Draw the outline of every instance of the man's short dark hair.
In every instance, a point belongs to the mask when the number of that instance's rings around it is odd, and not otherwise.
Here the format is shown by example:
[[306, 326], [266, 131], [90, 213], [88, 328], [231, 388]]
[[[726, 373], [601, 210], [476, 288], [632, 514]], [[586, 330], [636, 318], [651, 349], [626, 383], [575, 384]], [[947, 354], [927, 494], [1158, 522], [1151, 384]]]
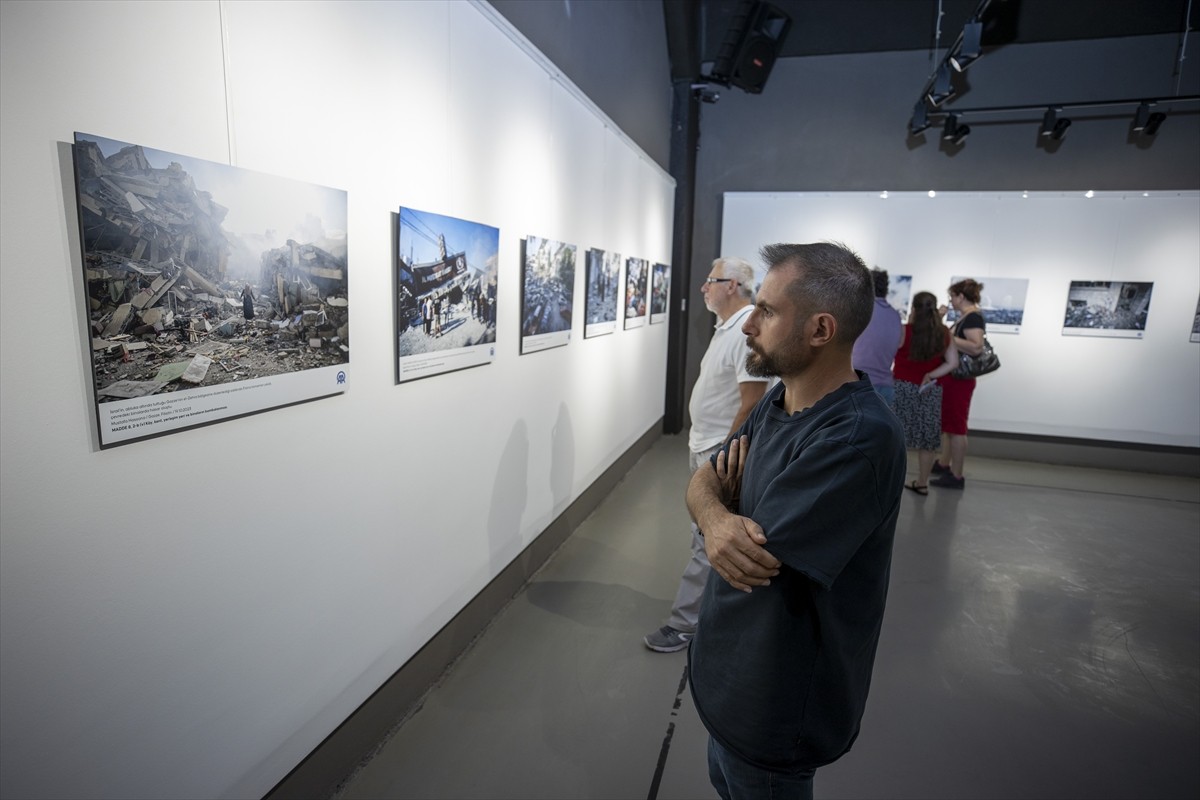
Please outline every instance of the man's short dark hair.
[[817, 312], [830, 313], [838, 323], [834, 340], [849, 346], [857, 339], [870, 321], [874, 303], [874, 282], [862, 259], [846, 245], [839, 243], [824, 242], [807, 244], [771, 244], [763, 247], [759, 254], [770, 270], [782, 265], [793, 264], [799, 268], [800, 276], [787, 286], [788, 295], [802, 312], [801, 316], [806, 318]]
[[877, 268], [871, 269], [871, 274], [874, 284], [874, 293], [876, 298], [887, 298], [889, 289], [889, 275], [887, 271]]

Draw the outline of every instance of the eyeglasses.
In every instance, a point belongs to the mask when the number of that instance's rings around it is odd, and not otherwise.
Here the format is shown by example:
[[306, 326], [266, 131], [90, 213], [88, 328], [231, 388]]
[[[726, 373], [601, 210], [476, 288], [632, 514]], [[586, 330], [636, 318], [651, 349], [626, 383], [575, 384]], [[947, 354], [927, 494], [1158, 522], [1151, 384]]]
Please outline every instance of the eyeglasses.
[[707, 277], [704, 282], [707, 284], [711, 284], [727, 282], [731, 282], [736, 279], [724, 278]]

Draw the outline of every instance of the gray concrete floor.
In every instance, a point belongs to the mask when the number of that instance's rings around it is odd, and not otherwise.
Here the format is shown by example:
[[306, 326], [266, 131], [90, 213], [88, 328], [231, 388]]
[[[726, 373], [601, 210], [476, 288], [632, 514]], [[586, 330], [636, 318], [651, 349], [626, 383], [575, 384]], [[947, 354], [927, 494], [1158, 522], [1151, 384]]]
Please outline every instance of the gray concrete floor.
[[[1200, 484], [1197, 480], [967, 457], [965, 492], [933, 489], [926, 499], [906, 492], [897, 531], [888, 608], [861, 735], [849, 754], [816, 774], [818, 798], [1196, 798], [1200, 792]], [[648, 452], [403, 724], [337, 794], [341, 798], [714, 798], [704, 765], [706, 737], [684, 685], [685, 655], [646, 651], [640, 637], [665, 622], [687, 554], [686, 439], [666, 436]]]

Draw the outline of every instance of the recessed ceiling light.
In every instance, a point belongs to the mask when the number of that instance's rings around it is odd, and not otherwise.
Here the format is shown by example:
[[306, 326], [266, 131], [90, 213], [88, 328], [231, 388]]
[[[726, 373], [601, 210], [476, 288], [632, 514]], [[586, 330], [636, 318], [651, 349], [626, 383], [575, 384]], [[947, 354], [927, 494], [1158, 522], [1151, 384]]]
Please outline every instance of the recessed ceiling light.
[[1090, 190], [1088, 190], [1085, 194], [1086, 199], [1087, 198], [1093, 198], [1094, 196], [1094, 191]]
[[931, 199], [932, 198], [936, 197], [936, 191], [934, 190], [930, 190], [928, 191], [928, 195]]

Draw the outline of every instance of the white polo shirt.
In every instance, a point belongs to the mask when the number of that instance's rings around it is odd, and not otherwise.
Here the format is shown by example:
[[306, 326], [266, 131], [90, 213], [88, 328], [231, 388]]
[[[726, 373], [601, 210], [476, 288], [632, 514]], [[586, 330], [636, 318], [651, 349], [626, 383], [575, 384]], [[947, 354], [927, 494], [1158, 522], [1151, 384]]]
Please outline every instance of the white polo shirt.
[[750, 375], [746, 368], [746, 358], [750, 351], [741, 327], [753, 309], [753, 304], [743, 307], [717, 326], [701, 363], [699, 376], [694, 386], [689, 406], [692, 425], [689, 436], [689, 446], [692, 452], [699, 453], [723, 442], [741, 405], [739, 382], [768, 382], [769, 378], [759, 378]]

